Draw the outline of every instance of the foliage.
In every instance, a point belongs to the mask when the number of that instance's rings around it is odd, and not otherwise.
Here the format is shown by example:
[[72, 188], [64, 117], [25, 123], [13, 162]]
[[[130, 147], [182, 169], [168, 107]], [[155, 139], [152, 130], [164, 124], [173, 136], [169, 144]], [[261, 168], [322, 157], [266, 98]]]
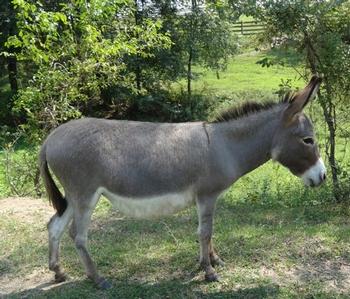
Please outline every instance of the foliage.
[[[259, 3], [255, 12], [256, 16], [266, 23], [265, 40], [272, 44], [277, 37], [283, 41], [281, 47], [297, 49], [303, 56], [306, 67], [304, 74], [305, 79], [310, 77], [309, 73], [318, 73], [323, 75], [324, 79], [323, 87], [319, 95], [319, 102], [322, 108], [325, 121], [328, 127], [329, 134], [327, 139], [326, 150], [331, 171], [335, 191], [334, 196], [340, 200], [340, 184], [338, 175], [342, 169], [336, 158], [336, 139], [338, 114], [342, 111], [340, 107], [346, 105], [349, 99], [350, 81], [350, 38], [349, 34], [350, 14], [350, 3], [345, 1], [332, 2], [324, 1], [309, 1], [299, 0], [297, 1], [264, 1]], [[259, 62], [264, 66], [268, 66], [276, 62], [265, 58]]]
[[30, 1], [12, 0], [13, 6], [16, 11], [17, 33], [9, 36], [6, 43], [7, 50], [1, 53], [6, 57], [15, 56], [26, 68], [22, 87], [12, 99], [14, 103], [13, 113], [30, 135], [32, 141], [38, 141], [57, 125], [70, 119], [85, 116], [112, 117], [133, 119], [144, 118], [147, 113], [150, 120], [185, 121], [199, 117], [197, 107], [208, 105], [195, 102], [200, 99], [195, 96], [190, 102], [182, 92], [171, 95], [171, 82], [185, 77], [192, 82], [191, 65], [195, 63], [216, 70], [217, 74], [226, 68], [229, 59], [237, 50], [237, 39], [230, 33], [228, 20], [234, 18], [232, 13], [228, 16], [228, 8], [221, 3], [199, 2], [192, 9], [187, 2], [181, 6], [165, 1], [155, 0], [146, 4], [136, 1], [104, 1], [93, 1], [88, 4], [81, 1], [54, 1], [50, 4]]
[[167, 36], [158, 32], [161, 25], [160, 21], [145, 20], [143, 25], [135, 25], [132, 20], [132, 4], [126, 1], [108, 1], [108, 5], [103, 1], [93, 1], [88, 4], [84, 2], [78, 1], [66, 4], [62, 3], [58, 11], [48, 11], [43, 9], [39, 2], [34, 4], [27, 1], [13, 0], [17, 13], [18, 34], [10, 37], [6, 43], [7, 47], [15, 47], [19, 49], [16, 55], [19, 61], [28, 61], [34, 63], [37, 70], [31, 80], [29, 86], [23, 89], [18, 93], [16, 101], [16, 112], [24, 115], [28, 121], [24, 126], [34, 133], [32, 137], [37, 140], [58, 124], [69, 119], [78, 117], [82, 114], [88, 114], [101, 100], [101, 95], [105, 89], [111, 86], [127, 87], [132, 92], [134, 88], [132, 83], [133, 75], [126, 72], [124, 57], [136, 53], [142, 57], [150, 57], [154, 49], [168, 47], [170, 42]]
[[[192, 65], [197, 64], [209, 69], [215, 70], [218, 74], [226, 68], [229, 58], [236, 54], [237, 50], [237, 39], [230, 30], [230, 21], [234, 17], [227, 15], [228, 7], [223, 6], [223, 3], [213, 3], [209, 1], [186, 1], [180, 4], [176, 2], [154, 0], [143, 4], [136, 1], [136, 8], [135, 15], [136, 23], [142, 24], [145, 18], [150, 18], [162, 21], [162, 32], [167, 33], [172, 42], [170, 49], [162, 49], [154, 52], [154, 56], [149, 58], [141, 58], [137, 54], [130, 57], [128, 61], [128, 70], [135, 72], [137, 84], [139, 91], [151, 92], [159, 87], [160, 83], [168, 83], [185, 77], [190, 85], [195, 76], [192, 70]], [[191, 93], [190, 86], [187, 92]]]
[[184, 15], [178, 34], [183, 36], [179, 41], [183, 43], [183, 49], [189, 56], [189, 50], [192, 50], [193, 62], [216, 71], [222, 71], [226, 69], [228, 59], [237, 53], [237, 37], [231, 33], [230, 26], [230, 22], [233, 19], [228, 20], [224, 14], [220, 13], [223, 9], [221, 6], [217, 7], [213, 5], [209, 5], [205, 7], [200, 7], [201, 2], [199, 1], [195, 7], [193, 7], [190, 13]]
[[[12, 97], [16, 93], [18, 89], [17, 72], [17, 63], [16, 58], [14, 55], [15, 50], [13, 47], [5, 48], [4, 44], [9, 37], [17, 32], [16, 24], [15, 15], [12, 3], [9, 1], [0, 1], [0, 27], [1, 29], [0, 34], [0, 96], [2, 99], [0, 105], [0, 115], [1, 123], [13, 126], [14, 122], [12, 115], [11, 110], [13, 106], [13, 102]], [[3, 57], [1, 54], [5, 49], [10, 53], [7, 57]], [[4, 78], [6, 77], [6, 82], [8, 82], [8, 86], [4, 84]]]
[[39, 170], [37, 164], [37, 148], [28, 148], [27, 145], [24, 149], [20, 149], [19, 144], [23, 139], [20, 133], [17, 132], [13, 134], [8, 133], [1, 149], [0, 161], [0, 165], [3, 170], [3, 180], [0, 184], [5, 187], [2, 191], [2, 196], [6, 195], [25, 196], [31, 196], [40, 197], [43, 193], [43, 187], [39, 179]]
[[170, 91], [160, 90], [156, 93], [152, 93], [152, 94], [139, 97], [136, 104], [131, 112], [126, 118], [130, 119], [150, 121], [173, 122], [200, 120], [206, 119], [210, 110], [217, 104], [212, 94], [202, 94], [196, 93], [192, 94], [191, 100], [188, 99], [187, 94], [183, 91]]

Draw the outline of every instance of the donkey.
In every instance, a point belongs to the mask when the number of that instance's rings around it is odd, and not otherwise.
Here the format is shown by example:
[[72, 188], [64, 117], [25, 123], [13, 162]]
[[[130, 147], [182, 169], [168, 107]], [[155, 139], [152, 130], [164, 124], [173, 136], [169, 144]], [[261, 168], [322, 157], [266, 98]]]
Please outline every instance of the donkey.
[[[221, 113], [213, 122], [169, 123], [156, 123], [85, 118], [71, 121], [60, 126], [51, 133], [42, 145], [40, 153], [40, 169], [49, 198], [57, 212], [48, 223], [49, 239], [49, 269], [55, 272], [55, 278], [57, 282], [65, 280], [66, 276], [59, 264], [59, 245], [62, 234], [68, 224], [72, 221], [70, 233], [88, 277], [103, 289], [111, 287], [110, 283], [98, 273], [97, 269], [87, 250], [88, 229], [93, 211], [101, 195], [107, 197], [117, 209], [126, 215], [138, 218], [151, 218], [174, 213], [196, 203], [199, 218], [200, 264], [205, 273], [205, 280], [210, 281], [219, 280], [214, 266], [224, 264], [214, 250], [212, 239], [214, 210], [218, 196], [235, 182], [240, 177], [272, 159], [287, 167], [292, 173], [302, 178], [307, 186], [318, 186], [326, 179], [326, 170], [319, 153], [315, 138], [311, 121], [303, 112], [303, 108], [316, 94], [321, 82], [319, 77], [313, 76], [309, 84], [301, 91], [277, 103], [269, 102], [264, 104], [248, 103], [238, 108], [233, 108]], [[50, 173], [48, 165], [64, 189], [65, 197], [61, 194]]]

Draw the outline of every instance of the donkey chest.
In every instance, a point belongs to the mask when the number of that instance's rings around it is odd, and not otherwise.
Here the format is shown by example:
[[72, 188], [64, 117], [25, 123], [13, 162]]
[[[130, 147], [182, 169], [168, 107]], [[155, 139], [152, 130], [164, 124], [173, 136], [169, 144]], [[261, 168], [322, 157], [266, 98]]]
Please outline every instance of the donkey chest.
[[175, 193], [171, 193], [149, 197], [139, 198], [134, 198], [122, 196], [111, 192], [101, 187], [101, 193], [109, 199], [113, 206], [115, 208], [125, 215], [135, 218], [155, 218], [160, 217], [166, 215], [170, 215], [180, 211], [194, 204], [195, 200], [193, 192], [189, 190], [181, 192]]

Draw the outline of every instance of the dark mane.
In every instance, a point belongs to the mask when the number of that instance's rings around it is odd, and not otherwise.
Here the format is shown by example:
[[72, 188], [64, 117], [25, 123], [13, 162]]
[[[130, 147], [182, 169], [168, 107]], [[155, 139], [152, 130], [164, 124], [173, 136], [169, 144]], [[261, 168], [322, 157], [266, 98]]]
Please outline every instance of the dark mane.
[[238, 106], [231, 107], [219, 113], [212, 122], [213, 123], [225, 122], [237, 119], [261, 111], [267, 110], [281, 103], [289, 103], [293, 101], [295, 94], [293, 93], [286, 93], [279, 102], [268, 101], [259, 103], [257, 102], [246, 102]]

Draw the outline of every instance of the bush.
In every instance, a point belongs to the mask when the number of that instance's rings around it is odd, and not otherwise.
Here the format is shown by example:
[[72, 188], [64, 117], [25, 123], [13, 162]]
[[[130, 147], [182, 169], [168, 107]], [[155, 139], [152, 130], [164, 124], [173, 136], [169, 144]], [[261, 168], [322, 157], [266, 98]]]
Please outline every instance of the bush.
[[43, 187], [40, 181], [40, 174], [37, 161], [37, 155], [38, 151], [37, 147], [29, 148], [28, 146], [20, 147], [21, 134], [17, 133], [12, 135], [12, 141], [4, 143], [2, 149], [2, 153], [0, 157], [0, 164], [2, 171], [2, 183], [1, 181], [2, 196], [12, 195], [19, 196], [35, 196], [40, 197], [43, 193]]

